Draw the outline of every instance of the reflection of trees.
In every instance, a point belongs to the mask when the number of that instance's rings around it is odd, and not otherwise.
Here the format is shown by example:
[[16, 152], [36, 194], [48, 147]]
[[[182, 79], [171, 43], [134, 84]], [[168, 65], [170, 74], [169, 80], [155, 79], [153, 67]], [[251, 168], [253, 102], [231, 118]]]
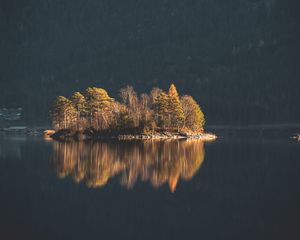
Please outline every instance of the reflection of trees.
[[180, 178], [186, 180], [191, 179], [200, 167], [204, 159], [204, 146], [202, 141], [198, 140], [189, 140], [175, 141], [170, 141], [112, 142], [53, 142], [53, 163], [60, 179], [70, 175], [76, 183], [84, 181], [88, 187], [100, 187], [105, 185], [109, 179], [117, 175], [120, 175], [121, 184], [129, 188], [132, 188], [138, 178], [142, 181], [149, 181], [153, 186], [157, 187], [167, 182], [172, 192], [176, 189], [177, 183]]

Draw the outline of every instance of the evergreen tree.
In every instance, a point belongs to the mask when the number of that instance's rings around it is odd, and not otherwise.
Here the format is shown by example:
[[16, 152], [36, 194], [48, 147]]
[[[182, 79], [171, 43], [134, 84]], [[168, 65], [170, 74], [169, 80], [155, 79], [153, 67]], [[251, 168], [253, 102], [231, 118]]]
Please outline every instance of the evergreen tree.
[[86, 124], [85, 123], [85, 117], [87, 113], [87, 105], [85, 97], [79, 92], [76, 92], [72, 95], [71, 100], [72, 102], [74, 107], [75, 107], [77, 114], [76, 120], [77, 130], [84, 129]]
[[96, 130], [100, 130], [107, 129], [110, 123], [112, 112], [112, 104], [114, 100], [113, 98], [109, 97], [108, 93], [103, 89], [94, 87], [90, 87], [86, 89], [87, 108], [89, 112], [89, 118], [91, 127], [95, 128]]
[[71, 98], [71, 100], [72, 102], [77, 111], [83, 115], [85, 114], [87, 110], [86, 101], [85, 97], [79, 92], [74, 92]]
[[170, 124], [169, 117], [169, 108], [170, 110], [169, 103], [169, 96], [164, 92], [162, 92], [156, 97], [154, 105], [155, 119], [157, 126], [158, 126], [164, 129]]
[[74, 121], [76, 117], [76, 110], [70, 100], [63, 96], [59, 96], [55, 101], [51, 110], [52, 122], [55, 129], [63, 129], [72, 128], [74, 124]]
[[174, 84], [171, 84], [168, 94], [169, 100], [169, 110], [170, 114], [169, 116], [171, 124], [171, 127], [176, 128], [179, 130], [183, 125], [184, 119], [185, 118], [184, 114], [180, 100], [177, 90]]
[[150, 107], [154, 107], [155, 102], [157, 97], [163, 92], [163, 90], [156, 87], [154, 87], [150, 92], [149, 96], [150, 100], [150, 104], [149, 102]]
[[174, 131], [175, 129], [179, 130], [184, 127], [197, 132], [203, 131], [203, 127], [205, 122], [204, 115], [197, 103], [191, 96], [183, 96], [181, 100], [174, 84], [171, 84], [168, 93], [156, 88], [151, 91], [149, 95], [144, 93], [139, 98], [132, 87], [128, 87], [121, 89], [122, 103], [115, 101], [108, 94], [104, 89], [93, 87], [87, 88], [84, 96], [79, 92], [73, 93], [70, 100], [60, 95], [54, 103], [51, 113], [54, 129], [75, 129], [81, 131], [90, 127], [96, 130], [137, 130], [140, 132], [144, 131], [145, 133], [154, 132], [159, 128], [165, 130]]
[[186, 95], [181, 98], [181, 102], [182, 104], [185, 117], [184, 122], [184, 127], [185, 127], [193, 131], [203, 131], [204, 123], [205, 125], [205, 120], [204, 115], [200, 107], [197, 103], [191, 96]]

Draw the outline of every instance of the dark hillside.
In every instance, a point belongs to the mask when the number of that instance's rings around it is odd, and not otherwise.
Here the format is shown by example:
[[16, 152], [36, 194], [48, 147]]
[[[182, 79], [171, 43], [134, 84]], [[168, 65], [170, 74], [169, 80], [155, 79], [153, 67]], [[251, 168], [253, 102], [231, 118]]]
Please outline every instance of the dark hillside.
[[300, 98], [300, 66], [299, 3], [295, 0], [176, 0], [151, 1], [141, 0], [114, 1], [78, 0], [67, 1], [57, 0], [1, 0], [0, 5], [0, 107], [23, 107], [27, 121], [34, 124], [40, 124], [48, 121], [48, 110], [55, 97], [60, 94], [67, 95], [79, 89], [83, 90], [88, 86], [97, 86], [112, 90], [111, 95], [117, 97], [117, 90], [126, 85], [132, 85], [139, 92], [148, 91], [153, 84], [165, 89], [172, 81], [185, 94], [192, 95], [201, 105], [209, 124], [240, 124], [300, 122], [299, 106]]

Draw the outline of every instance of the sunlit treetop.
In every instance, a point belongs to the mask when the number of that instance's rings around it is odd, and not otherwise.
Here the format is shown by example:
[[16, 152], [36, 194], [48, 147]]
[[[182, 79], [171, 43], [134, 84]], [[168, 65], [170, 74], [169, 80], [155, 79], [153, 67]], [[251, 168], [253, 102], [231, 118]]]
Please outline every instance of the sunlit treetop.
[[128, 132], [132, 131], [136, 133], [145, 133], [149, 134], [161, 131], [178, 132], [187, 130], [197, 132], [202, 132], [204, 123], [205, 122], [203, 113], [200, 107], [192, 97], [188, 96], [180, 97], [174, 84], [171, 84], [167, 92], [157, 88], [153, 88], [150, 94], [142, 93], [140, 97], [130, 85], [120, 90], [120, 95], [123, 101], [119, 102], [110, 96], [104, 88], [91, 87], [87, 88], [83, 94], [76, 92], [71, 96], [70, 100], [64, 96], [59, 96], [53, 105], [54, 113], [52, 116], [53, 125], [58, 129], [68, 129], [80, 131], [90, 129], [99, 131], [108, 130], [116, 132], [119, 131]]
[[178, 93], [176, 88], [174, 84], [171, 84], [169, 90], [168, 95], [171, 97], [178, 97]]

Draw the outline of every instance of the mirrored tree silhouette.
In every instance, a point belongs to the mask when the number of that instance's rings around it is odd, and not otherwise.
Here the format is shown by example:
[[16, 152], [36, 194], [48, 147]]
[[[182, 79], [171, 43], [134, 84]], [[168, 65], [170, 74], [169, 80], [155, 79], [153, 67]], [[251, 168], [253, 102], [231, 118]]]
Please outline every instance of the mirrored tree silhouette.
[[205, 153], [203, 140], [174, 140], [164, 141], [150, 140], [147, 141], [99, 142], [53, 142], [53, 155], [51, 160], [59, 178], [64, 178], [70, 175], [76, 183], [83, 182], [89, 187], [93, 188], [105, 186], [111, 178], [116, 177], [120, 179], [120, 184], [130, 189], [132, 188], [138, 179], [144, 182], [150, 182], [152, 186], [157, 187], [161, 186], [166, 183], [168, 184], [171, 192], [174, 192], [180, 179], [185, 180], [190, 180], [196, 173], [204, 160]]

